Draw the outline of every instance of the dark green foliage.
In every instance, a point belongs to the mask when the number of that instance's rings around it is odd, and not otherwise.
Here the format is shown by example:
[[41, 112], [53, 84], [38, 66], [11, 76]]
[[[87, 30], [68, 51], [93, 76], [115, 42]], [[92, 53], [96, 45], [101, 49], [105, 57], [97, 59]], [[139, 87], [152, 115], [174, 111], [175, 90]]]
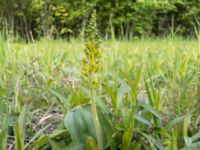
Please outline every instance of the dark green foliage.
[[[77, 37], [81, 35], [82, 38], [85, 28], [87, 19], [93, 10], [97, 9], [97, 15], [100, 32], [104, 38], [110, 38], [114, 36], [118, 38], [126, 38], [130, 39], [134, 36], [164, 35], [173, 34], [195, 36], [195, 28], [199, 28], [198, 23], [200, 19], [200, 0], [168, 0], [164, 1], [158, 0], [151, 1], [141, 0], [128, 0], [124, 1], [120, 0], [107, 1], [103, 0], [96, 1], [76, 0], [73, 1], [69, 0], [25, 0], [12, 0], [8, 2], [4, 0], [0, 2], [0, 21], [1, 19], [0, 29], [9, 28], [13, 34], [28, 38], [43, 36], [66, 37]], [[7, 22], [7, 26], [5, 22]]]

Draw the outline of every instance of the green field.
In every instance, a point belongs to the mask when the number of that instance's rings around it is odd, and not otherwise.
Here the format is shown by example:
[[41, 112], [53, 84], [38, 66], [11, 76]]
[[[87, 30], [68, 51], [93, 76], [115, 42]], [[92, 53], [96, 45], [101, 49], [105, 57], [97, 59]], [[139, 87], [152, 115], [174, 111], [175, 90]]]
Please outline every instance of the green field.
[[[196, 40], [177, 38], [150, 39], [152, 38], [137, 39], [130, 41], [103, 41], [100, 48], [101, 52], [101, 66], [97, 76], [98, 84], [94, 98], [96, 100], [103, 144], [103, 149], [121, 149], [125, 150], [154, 149], [164, 149], [168, 150], [185, 149], [199, 149], [200, 141], [200, 65], [200, 43]], [[93, 150], [97, 147], [95, 130], [91, 115], [90, 107], [91, 102], [90, 89], [82, 74], [84, 54], [84, 42], [78, 39], [69, 41], [61, 40], [54, 40], [46, 38], [29, 44], [2, 40], [0, 42], [0, 72], [1, 124], [0, 145], [1, 149], [7, 148], [12, 149], [53, 149], [57, 150], [64, 149], [74, 150], [89, 149]]]
[[113, 0], [109, 1], [103, 0], [0, 0], [0, 150], [200, 150], [200, 8], [200, 0]]

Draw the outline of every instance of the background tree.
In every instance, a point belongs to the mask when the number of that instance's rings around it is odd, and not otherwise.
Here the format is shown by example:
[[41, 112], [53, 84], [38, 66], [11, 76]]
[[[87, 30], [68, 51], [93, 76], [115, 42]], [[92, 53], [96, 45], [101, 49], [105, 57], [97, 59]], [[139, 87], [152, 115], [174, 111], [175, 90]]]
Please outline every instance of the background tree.
[[[158, 0], [114, 0], [110, 1], [100, 0], [92, 0], [88, 1], [84, 0], [27, 0], [2, 0], [0, 3], [0, 17], [1, 19], [0, 30], [7, 28], [15, 35], [19, 35], [30, 40], [31, 32], [34, 38], [45, 36], [62, 37], [84, 37], [85, 23], [88, 19], [89, 14], [95, 9], [97, 10], [97, 20], [101, 36], [105, 38], [125, 38], [130, 39], [135, 36], [163, 36], [171, 34], [175, 34], [183, 36], [195, 36], [195, 28], [199, 28], [200, 12], [200, 0], [168, 0], [164, 1]], [[5, 21], [9, 25], [5, 26]]]

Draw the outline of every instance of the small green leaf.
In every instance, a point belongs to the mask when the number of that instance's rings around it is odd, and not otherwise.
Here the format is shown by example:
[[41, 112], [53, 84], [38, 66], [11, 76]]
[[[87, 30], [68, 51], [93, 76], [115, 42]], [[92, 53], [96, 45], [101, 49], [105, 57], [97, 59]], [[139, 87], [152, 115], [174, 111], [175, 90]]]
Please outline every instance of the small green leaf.
[[135, 114], [135, 119], [142, 123], [143, 123], [147, 125], [151, 126], [151, 122], [146, 119], [142, 116], [138, 114]]
[[184, 116], [179, 116], [174, 119], [168, 122], [168, 124], [166, 126], [168, 130], [171, 130], [174, 126], [179, 124], [179, 123], [183, 122], [184, 118]]
[[163, 118], [161, 114], [159, 114], [161, 113], [157, 111], [156, 108], [155, 108], [148, 104], [141, 104], [143, 103], [139, 104], [141, 106], [145, 109], [152, 113], [152, 115], [156, 116], [158, 119], [162, 120]]

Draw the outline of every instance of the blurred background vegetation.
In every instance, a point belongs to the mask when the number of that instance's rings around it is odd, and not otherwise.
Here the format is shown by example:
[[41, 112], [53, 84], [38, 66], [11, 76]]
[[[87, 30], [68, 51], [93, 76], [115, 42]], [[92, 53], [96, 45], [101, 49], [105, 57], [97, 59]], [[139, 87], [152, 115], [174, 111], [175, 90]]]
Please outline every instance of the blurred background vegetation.
[[131, 39], [134, 37], [149, 36], [158, 36], [175, 35], [195, 37], [200, 25], [199, 26], [200, 14], [200, 0], [109, 0], [111, 1], [103, 0], [0, 0], [0, 30], [3, 32], [8, 32], [16, 37], [25, 38], [28, 40], [38, 38], [45, 36], [50, 36], [56, 38], [61, 37], [66, 38], [83, 37], [86, 23], [92, 11], [96, 8], [97, 12], [98, 24], [101, 36], [107, 39], [111, 39], [115, 38], [122, 39], [122, 38]]

